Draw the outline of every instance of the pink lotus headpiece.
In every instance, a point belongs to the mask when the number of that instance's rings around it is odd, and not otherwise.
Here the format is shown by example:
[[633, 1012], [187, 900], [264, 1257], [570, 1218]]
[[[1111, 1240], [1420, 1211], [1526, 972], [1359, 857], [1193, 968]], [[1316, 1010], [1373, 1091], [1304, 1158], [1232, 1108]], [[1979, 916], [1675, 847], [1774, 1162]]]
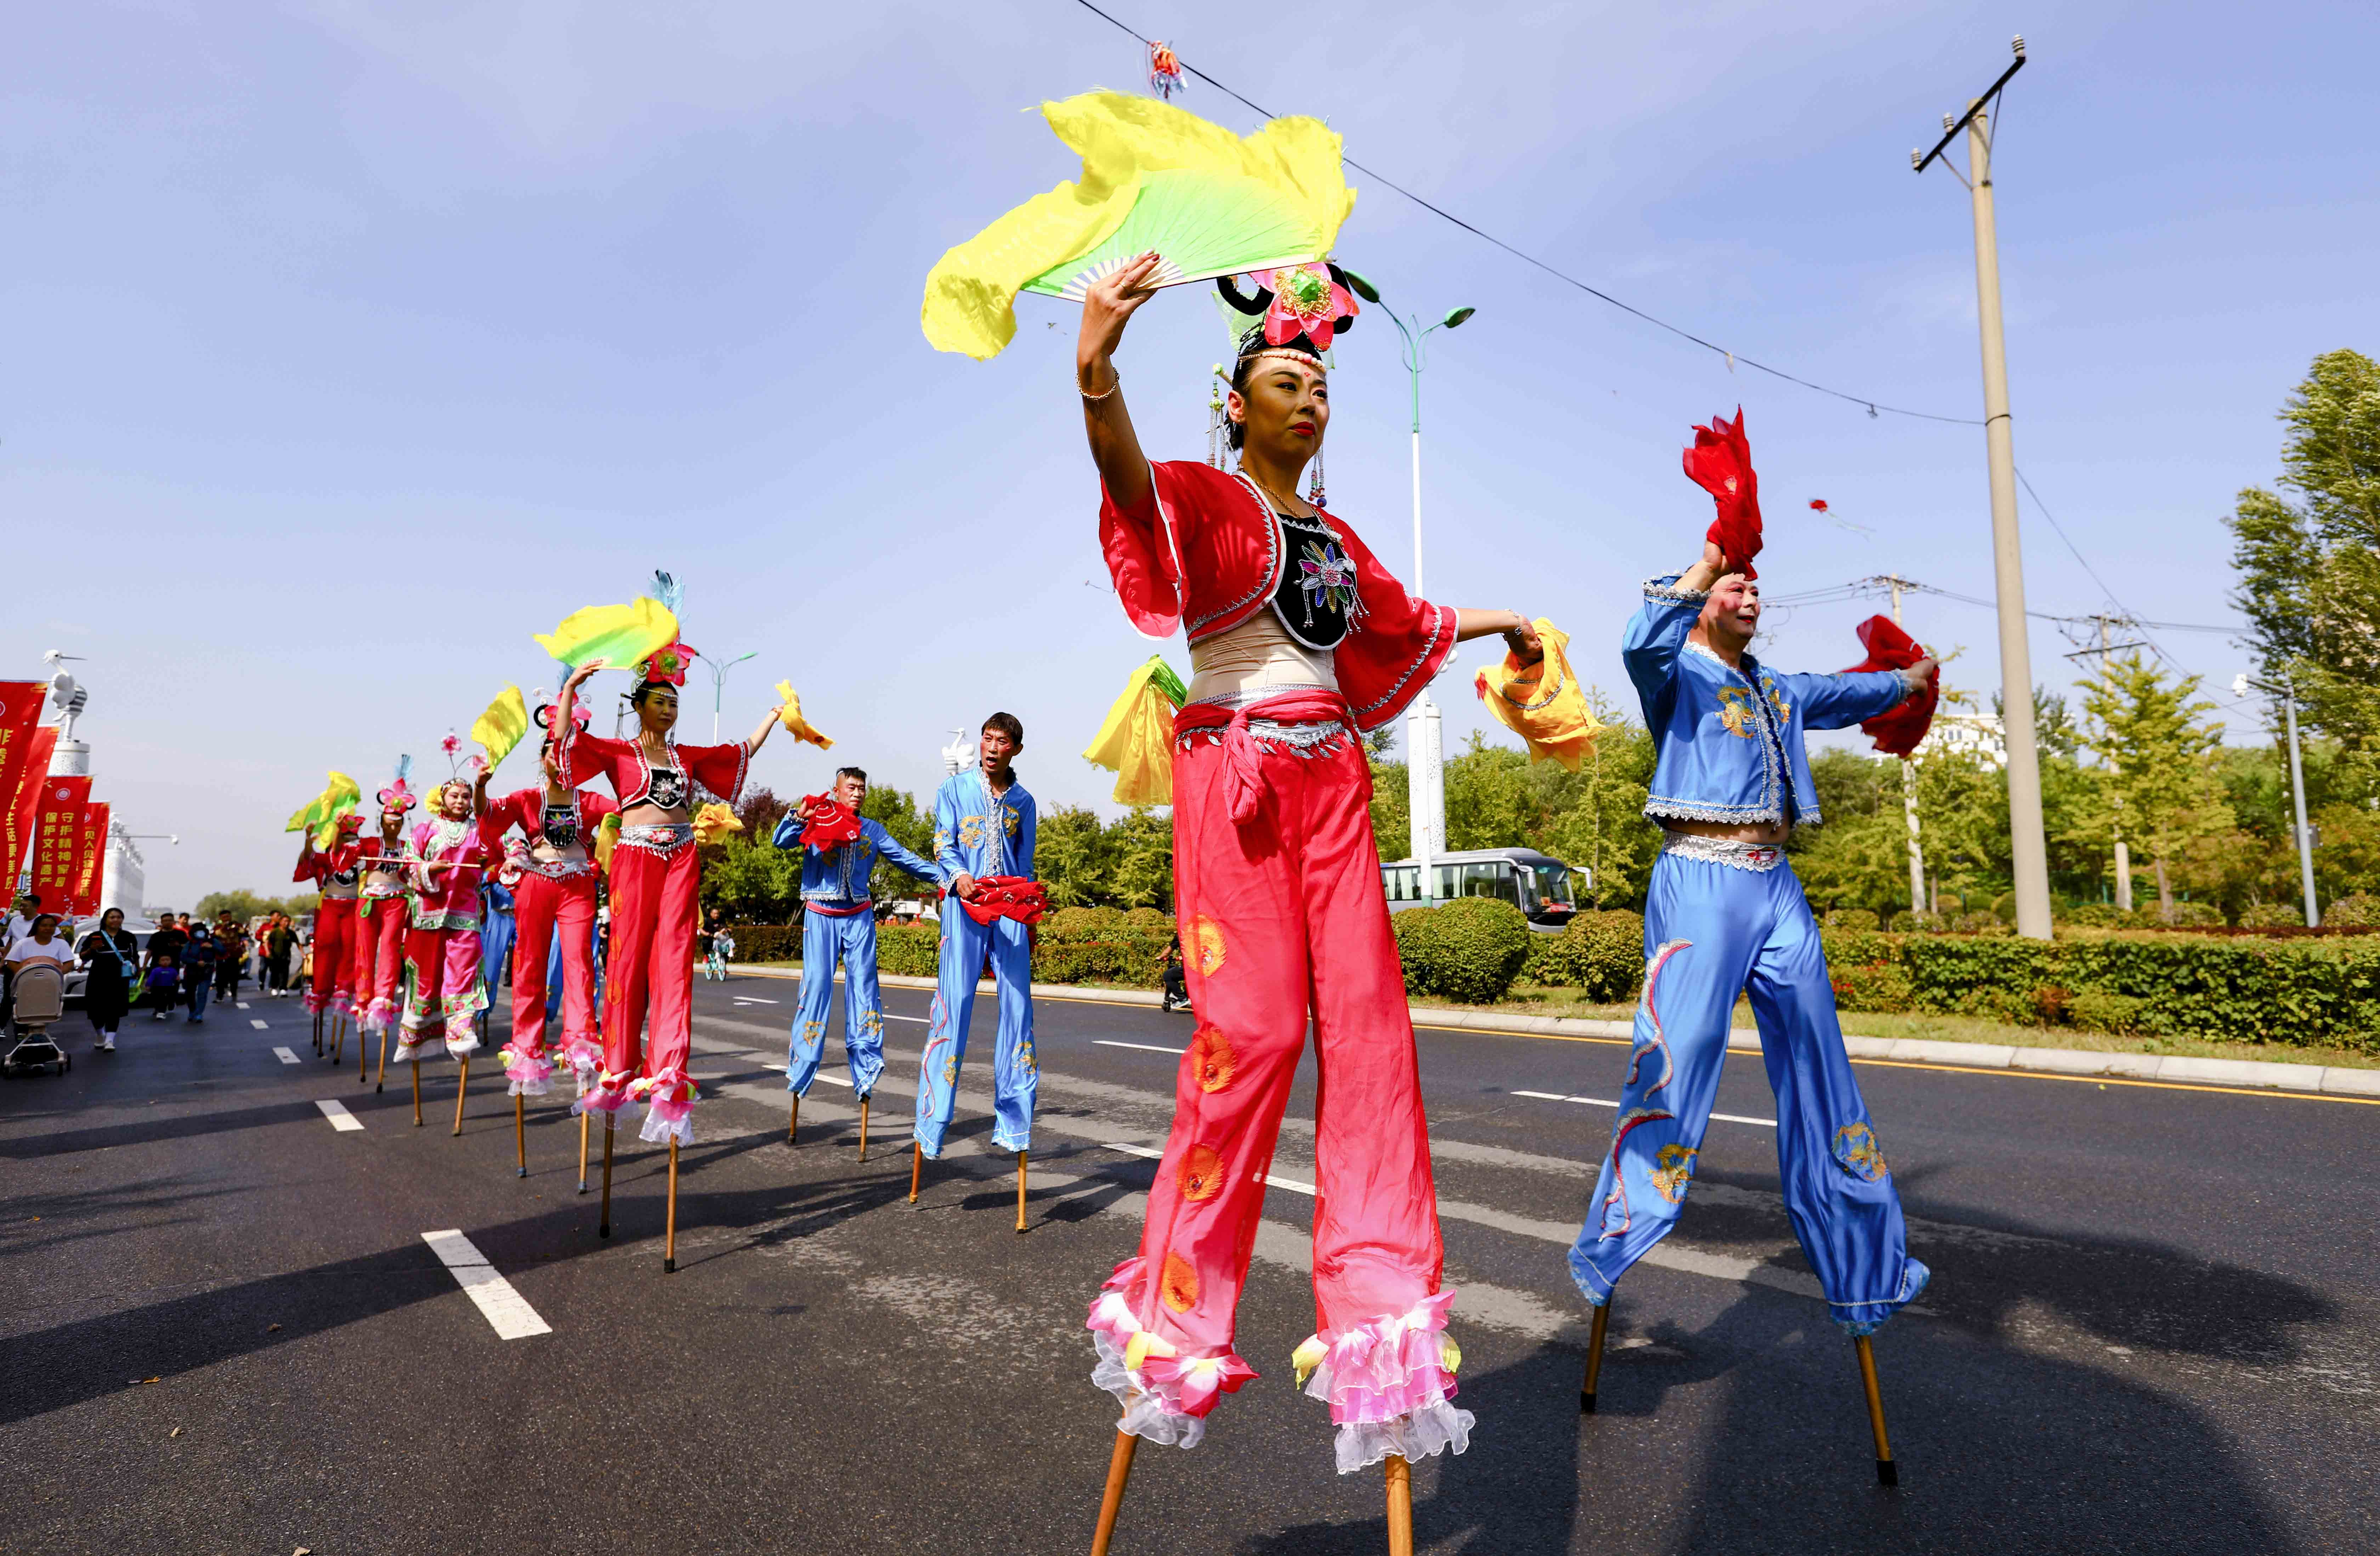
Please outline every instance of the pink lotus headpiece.
[[658, 650], [635, 667], [638, 685], [662, 684], [683, 688], [689, 666], [698, 650], [681, 640]]
[[378, 796], [383, 814], [393, 811], [400, 815], [409, 811], [419, 803], [419, 797], [409, 789], [408, 781], [411, 760], [409, 754], [400, 756], [393, 783], [378, 792]]
[[1303, 337], [1316, 354], [1329, 350], [1337, 334], [1352, 327], [1359, 308], [1345, 272], [1326, 261], [1249, 273], [1258, 290], [1253, 299], [1241, 293], [1233, 277], [1218, 278], [1219, 290], [1232, 308], [1245, 314], [1262, 314], [1260, 333], [1253, 329], [1241, 340], [1240, 354], [1245, 357], [1261, 346], [1285, 347]]

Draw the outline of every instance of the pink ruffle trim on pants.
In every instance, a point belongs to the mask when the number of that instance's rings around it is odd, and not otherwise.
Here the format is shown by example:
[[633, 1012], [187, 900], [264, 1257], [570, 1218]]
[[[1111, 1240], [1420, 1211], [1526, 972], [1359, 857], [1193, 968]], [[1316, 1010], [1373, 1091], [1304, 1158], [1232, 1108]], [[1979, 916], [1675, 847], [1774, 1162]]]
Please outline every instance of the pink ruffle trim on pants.
[[690, 1116], [698, 1095], [698, 1087], [682, 1070], [673, 1068], [660, 1075], [633, 1081], [628, 1088], [629, 1098], [646, 1102], [646, 1115], [638, 1136], [645, 1142], [659, 1144], [674, 1140], [685, 1147], [695, 1143]]
[[609, 1117], [617, 1113], [630, 1100], [627, 1085], [631, 1078], [625, 1073], [599, 1071], [593, 1082], [573, 1101], [572, 1112], [576, 1113], [601, 1112]]
[[1203, 1439], [1206, 1416], [1224, 1393], [1232, 1392], [1259, 1375], [1235, 1354], [1187, 1358], [1138, 1323], [1125, 1292], [1139, 1282], [1144, 1260], [1136, 1257], [1119, 1264], [1089, 1308], [1086, 1327], [1092, 1332], [1097, 1358], [1091, 1380], [1115, 1396], [1123, 1414], [1117, 1428], [1126, 1434], [1188, 1449]]
[[377, 1036], [386, 1032], [398, 1013], [396, 1003], [393, 998], [384, 996], [372, 999], [364, 1008], [361, 1019], [361, 1030], [367, 1035]]
[[517, 1096], [542, 1096], [548, 1092], [554, 1067], [545, 1053], [539, 1051], [508, 1046], [500, 1052], [510, 1084], [507, 1094]]
[[1442, 1452], [1463, 1453], [1475, 1416], [1452, 1406], [1461, 1349], [1443, 1331], [1454, 1292], [1447, 1289], [1426, 1298], [1405, 1313], [1372, 1319], [1346, 1330], [1320, 1331], [1299, 1347], [1293, 1359], [1301, 1380], [1313, 1372], [1303, 1392], [1330, 1404], [1336, 1429], [1336, 1465], [1342, 1474], [1362, 1469], [1392, 1453], [1412, 1461]]

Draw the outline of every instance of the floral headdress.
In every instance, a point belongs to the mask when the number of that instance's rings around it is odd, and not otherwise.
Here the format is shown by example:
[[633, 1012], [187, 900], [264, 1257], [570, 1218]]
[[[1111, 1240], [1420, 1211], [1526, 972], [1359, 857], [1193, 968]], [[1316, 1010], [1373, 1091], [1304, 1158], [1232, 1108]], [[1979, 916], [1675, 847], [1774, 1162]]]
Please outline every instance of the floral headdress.
[[377, 796], [384, 817], [393, 812], [400, 816], [410, 811], [419, 802], [419, 796], [409, 789], [408, 781], [411, 759], [409, 755], [400, 755], [393, 783], [379, 791]]
[[1360, 285], [1338, 265], [1326, 261], [1313, 261], [1249, 274], [1257, 290], [1253, 298], [1241, 291], [1235, 277], [1218, 277], [1218, 287], [1227, 303], [1244, 315], [1261, 316], [1259, 323], [1240, 336], [1240, 355], [1245, 358], [1269, 348], [1289, 348], [1316, 360], [1331, 346], [1336, 334], [1351, 328], [1359, 309], [1355, 297]]
[[[698, 651], [682, 640], [674, 640], [638, 662], [633, 669], [638, 688], [660, 684], [683, 688], [688, 668]], [[669, 572], [657, 570], [644, 593], [663, 606], [675, 620], [682, 602], [683, 588]]]

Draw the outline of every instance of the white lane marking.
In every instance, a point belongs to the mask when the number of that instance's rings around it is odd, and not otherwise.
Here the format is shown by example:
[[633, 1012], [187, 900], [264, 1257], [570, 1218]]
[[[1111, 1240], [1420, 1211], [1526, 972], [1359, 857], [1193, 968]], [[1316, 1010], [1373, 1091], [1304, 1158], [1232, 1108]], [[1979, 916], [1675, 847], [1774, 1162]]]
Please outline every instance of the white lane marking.
[[266, 1021], [261, 1018], [251, 1018], [251, 1025], [252, 1028], [261, 1030], [267, 1029], [269, 1025]]
[[[780, 1073], [790, 1073], [788, 1064], [764, 1055], [755, 1054], [753, 1058], [764, 1068]], [[849, 1088], [853, 1084], [848, 1078], [836, 1076], [824, 1069], [823, 1064], [815, 1076], [816, 1081], [840, 1086]]]
[[365, 1125], [351, 1114], [343, 1102], [330, 1099], [321, 1099], [315, 1103], [337, 1132], [361, 1131]]
[[275, 1047], [273, 1052], [279, 1060], [285, 1064], [298, 1064], [300, 1061], [293, 1051], [285, 1047]]
[[461, 1231], [450, 1228], [420, 1234], [504, 1341], [553, 1332], [549, 1325], [504, 1278], [499, 1274]]
[[244, 1002], [236, 1002], [236, 1008], [244, 1011], [250, 1008], [249, 1003]]
[[[1547, 1100], [1613, 1108], [1621, 1105], [1615, 1100], [1582, 1096], [1569, 1096], [1535, 1091], [1515, 1089], [1512, 1095]], [[1771, 1119], [1716, 1112], [1709, 1114], [1710, 1119], [1771, 1128], [1777, 1127], [1777, 1120]]]
[[1184, 1052], [1184, 1049], [1107, 1039], [1095, 1039], [1095, 1046], [1105, 1046], [1179, 1055]]
[[779, 1004], [779, 1001], [759, 997], [742, 996], [737, 996], [734, 998], [735, 1004]]
[[[1260, 1180], [1268, 1185], [1313, 1197], [1318, 1193], [1314, 1185], [1301, 1181], [1268, 1174]], [[1149, 1160], [1161, 1160], [1162, 1152], [1159, 1149], [1125, 1143], [1106, 1143], [1104, 1149]]]
[[930, 1024], [930, 1018], [906, 1015], [887, 1012], [882, 1014], [885, 1019], [901, 1021], [922, 1025]]

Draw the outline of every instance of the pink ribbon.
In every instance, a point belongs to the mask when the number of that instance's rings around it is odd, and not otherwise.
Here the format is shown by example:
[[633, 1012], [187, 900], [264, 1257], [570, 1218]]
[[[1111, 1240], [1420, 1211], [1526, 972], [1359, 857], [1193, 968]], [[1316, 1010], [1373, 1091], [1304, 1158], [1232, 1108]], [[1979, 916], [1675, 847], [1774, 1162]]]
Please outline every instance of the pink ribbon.
[[1221, 729], [1225, 797], [1230, 816], [1236, 824], [1253, 821], [1260, 806], [1265, 786], [1260, 760], [1262, 754], [1249, 727], [1255, 718], [1287, 723], [1352, 721], [1344, 699], [1335, 691], [1304, 690], [1286, 693], [1228, 712], [1220, 704], [1206, 702], [1189, 704], [1177, 714], [1174, 726], [1177, 736], [1201, 731]]

